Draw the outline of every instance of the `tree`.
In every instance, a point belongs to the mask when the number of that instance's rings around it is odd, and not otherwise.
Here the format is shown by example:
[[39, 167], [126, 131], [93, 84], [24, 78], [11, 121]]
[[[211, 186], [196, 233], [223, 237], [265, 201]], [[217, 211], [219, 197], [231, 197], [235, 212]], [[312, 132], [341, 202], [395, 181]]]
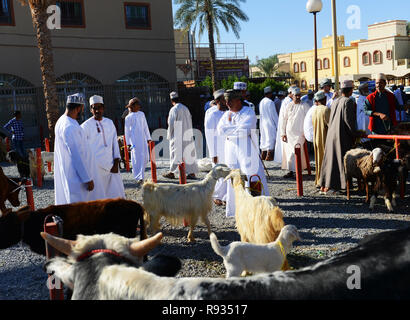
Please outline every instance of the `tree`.
[[22, 5], [28, 5], [30, 9], [32, 18], [33, 25], [36, 31], [37, 45], [39, 49], [40, 59], [40, 66], [42, 77], [44, 97], [45, 97], [45, 104], [50, 140], [52, 149], [54, 145], [54, 131], [55, 125], [59, 117], [57, 92], [56, 83], [56, 79], [54, 69], [54, 62], [51, 36], [51, 32], [47, 25], [48, 16], [47, 9], [50, 5], [55, 5], [57, 0], [19, 0]]
[[408, 37], [409, 35], [410, 37], [410, 22], [408, 22], [406, 28]]
[[211, 75], [213, 90], [217, 90], [216, 75], [216, 57], [214, 35], [216, 33], [218, 42], [220, 42], [219, 24], [222, 24], [227, 32], [228, 32], [231, 28], [237, 38], [239, 38], [240, 25], [238, 20], [248, 21], [248, 17], [246, 15], [239, 7], [240, 2], [244, 2], [247, 0], [174, 0], [176, 5], [181, 5], [175, 14], [174, 20], [176, 28], [181, 28], [186, 32], [193, 28], [194, 34], [198, 26], [199, 37], [206, 29], [208, 32], [211, 68]]
[[279, 63], [279, 61], [277, 55], [272, 55], [270, 57], [258, 60], [257, 63], [257, 67], [261, 70], [262, 70], [264, 74], [268, 77], [272, 77], [278, 70], [282, 63]]

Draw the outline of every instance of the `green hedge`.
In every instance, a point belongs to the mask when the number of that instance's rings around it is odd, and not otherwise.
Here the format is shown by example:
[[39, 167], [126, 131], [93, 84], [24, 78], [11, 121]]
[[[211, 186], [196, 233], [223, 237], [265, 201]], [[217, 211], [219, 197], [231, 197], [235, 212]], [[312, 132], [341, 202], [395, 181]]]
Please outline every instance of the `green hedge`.
[[[221, 81], [221, 88], [226, 90], [233, 89], [234, 82], [238, 82], [238, 81], [247, 83], [248, 90], [251, 95], [251, 102], [258, 104], [264, 96], [264, 88], [270, 85], [274, 92], [283, 91], [287, 91], [289, 86], [283, 82], [279, 82], [272, 79], [268, 78], [262, 83], [254, 83], [244, 76], [240, 78], [236, 76], [229, 76], [228, 78]], [[199, 86], [203, 86], [208, 87], [211, 95], [212, 95], [212, 82], [210, 77], [208, 77], [200, 83]]]

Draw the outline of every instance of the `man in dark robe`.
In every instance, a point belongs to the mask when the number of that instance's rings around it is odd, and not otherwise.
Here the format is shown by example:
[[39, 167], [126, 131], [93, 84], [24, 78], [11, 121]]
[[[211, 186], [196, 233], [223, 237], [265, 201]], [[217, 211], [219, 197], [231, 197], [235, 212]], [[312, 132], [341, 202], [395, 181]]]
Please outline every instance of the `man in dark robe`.
[[347, 80], [343, 82], [341, 87], [342, 95], [334, 100], [331, 107], [331, 111], [329, 125], [320, 177], [321, 194], [325, 194], [329, 192], [333, 193], [346, 188], [345, 176], [343, 158], [347, 151], [353, 148], [356, 138], [362, 136], [362, 133], [357, 131], [356, 110], [356, 104], [354, 100], [350, 98], [353, 92], [354, 85], [352, 80]]

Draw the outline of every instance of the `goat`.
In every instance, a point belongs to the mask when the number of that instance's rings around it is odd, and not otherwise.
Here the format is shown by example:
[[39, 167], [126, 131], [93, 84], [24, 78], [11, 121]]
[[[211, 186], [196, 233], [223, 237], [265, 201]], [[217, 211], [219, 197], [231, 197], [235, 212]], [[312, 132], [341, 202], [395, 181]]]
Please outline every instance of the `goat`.
[[242, 179], [240, 169], [234, 169], [225, 179], [225, 181], [231, 179], [235, 193], [235, 211], [236, 227], [240, 235], [242, 242], [248, 242], [256, 244], [264, 244], [272, 242], [276, 240], [281, 230], [284, 226], [283, 215], [274, 198], [266, 196], [260, 196], [254, 197], [247, 192], [244, 187], [244, 182]]
[[294, 241], [301, 239], [295, 226], [291, 225], [287, 225], [282, 228], [276, 241], [266, 244], [252, 244], [238, 241], [230, 243], [229, 246], [221, 247], [215, 234], [211, 233], [210, 237], [211, 245], [216, 254], [222, 257], [227, 271], [226, 278], [240, 276], [243, 271], [255, 273], [264, 273], [278, 271], [285, 267], [287, 254], [290, 250]]
[[[381, 171], [380, 166], [384, 160], [383, 153], [382, 149], [376, 147], [373, 151], [369, 151], [364, 149], [356, 148], [358, 149], [352, 149], [347, 152], [344, 157], [344, 164], [346, 184], [347, 195], [347, 199], [350, 200], [350, 190], [352, 182], [352, 178], [356, 178], [359, 183], [363, 180], [366, 190], [366, 202], [369, 202], [369, 197], [371, 190], [369, 190], [369, 183], [372, 182], [373, 189], [377, 178], [377, 174]], [[372, 210], [372, 205], [370, 205], [370, 206]]]
[[199, 216], [206, 225], [210, 235], [211, 231], [211, 226], [207, 215], [211, 211], [213, 202], [212, 197], [217, 180], [225, 177], [230, 173], [230, 169], [224, 164], [218, 164], [200, 181], [182, 185], [167, 183], [158, 184], [148, 181], [143, 184], [142, 191], [142, 197], [145, 209], [147, 213], [145, 216], [147, 224], [151, 225], [154, 233], [158, 231], [160, 217], [164, 216], [171, 224], [176, 225], [180, 223], [185, 219], [190, 226], [188, 237], [188, 242], [194, 242], [193, 230], [199, 218]]
[[[95, 268], [99, 268], [94, 272], [85, 266], [83, 262], [72, 261], [79, 255], [95, 248], [89, 246], [70, 255], [70, 259], [54, 258], [47, 263], [48, 272], [52, 272], [65, 283], [71, 283], [74, 289], [73, 299], [97, 299], [120, 300], [124, 299], [161, 300], [270, 300], [311, 299], [315, 300], [344, 299], [354, 300], [361, 299], [410, 299], [410, 228], [400, 230], [383, 232], [364, 239], [355, 247], [330, 258], [299, 270], [291, 271], [280, 271], [243, 278], [238, 277], [225, 279], [215, 278], [189, 278], [159, 277], [142, 269], [123, 265], [119, 262], [113, 262], [111, 266], [97, 260], [97, 254], [94, 260]], [[86, 272], [90, 279], [87, 287], [82, 283], [77, 283]], [[98, 294], [92, 295], [94, 290], [88, 290], [88, 286], [96, 288], [98, 284]], [[113, 245], [106, 242], [106, 248], [114, 249]], [[126, 244], [123, 251], [132, 249]], [[100, 273], [99, 265], [105, 265]], [[98, 272], [98, 278], [91, 278]], [[76, 248], [81, 246], [78, 239]], [[109, 238], [105, 234], [104, 239]]]
[[20, 178], [30, 178], [30, 172], [29, 157], [22, 157], [16, 150], [12, 150], [8, 152], [6, 157], [8, 162], [12, 163], [16, 165], [20, 176]]
[[[17, 179], [8, 178], [4, 173], [2, 168], [0, 166], [0, 210], [2, 213], [4, 215], [9, 213], [11, 209], [6, 209], [5, 205], [5, 201], [8, 199], [12, 206], [16, 207], [20, 206], [19, 195], [20, 190], [21, 182]], [[0, 218], [1, 219], [2, 214]]]
[[21, 240], [25, 243], [29, 245], [31, 250], [40, 254], [45, 254], [45, 249], [44, 242], [39, 235], [39, 232], [43, 230], [43, 225], [45, 218], [49, 215], [56, 215], [62, 218], [63, 222], [63, 236], [68, 239], [74, 239], [79, 234], [91, 235], [97, 233], [105, 233], [114, 232], [129, 237], [135, 237], [138, 221], [140, 224], [140, 238], [145, 239], [146, 235], [143, 217], [144, 210], [141, 205], [134, 201], [121, 199], [107, 199], [94, 201], [52, 206], [34, 211], [31, 211], [29, 207], [25, 207], [17, 211], [3, 215], [0, 219], [0, 250], [9, 247], [17, 243]]
[[[162, 234], [160, 233], [151, 238], [140, 241], [136, 239], [130, 239], [111, 233], [103, 235], [96, 235], [90, 236], [78, 235], [76, 241], [63, 239], [41, 232], [41, 237], [57, 249], [69, 257], [70, 266], [76, 266], [76, 272], [73, 274], [71, 268], [65, 270], [63, 283], [67, 285], [70, 289], [74, 289], [71, 299], [84, 299], [91, 300], [104, 298], [104, 291], [99, 288], [109, 286], [112, 281], [108, 278], [119, 276], [113, 268], [115, 265], [132, 270], [139, 267], [143, 270], [154, 273], [158, 276], [174, 276], [182, 266], [178, 259], [161, 255], [156, 256], [148, 262], [142, 264], [143, 257], [152, 249], [159, 244], [162, 238]], [[67, 259], [55, 258], [52, 265], [65, 266]], [[45, 263], [45, 269], [48, 273], [52, 273], [49, 267], [50, 262]], [[128, 274], [127, 272], [122, 275], [126, 278]]]

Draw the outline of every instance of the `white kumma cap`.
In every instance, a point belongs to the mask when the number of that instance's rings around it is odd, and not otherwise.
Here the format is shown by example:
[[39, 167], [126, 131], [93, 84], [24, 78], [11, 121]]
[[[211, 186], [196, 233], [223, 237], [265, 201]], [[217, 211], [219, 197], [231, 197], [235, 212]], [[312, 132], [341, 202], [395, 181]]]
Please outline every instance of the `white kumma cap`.
[[91, 97], [90, 96], [89, 102], [90, 106], [91, 106], [98, 103], [100, 104], [104, 104], [103, 98], [101, 96], [95, 95]]

